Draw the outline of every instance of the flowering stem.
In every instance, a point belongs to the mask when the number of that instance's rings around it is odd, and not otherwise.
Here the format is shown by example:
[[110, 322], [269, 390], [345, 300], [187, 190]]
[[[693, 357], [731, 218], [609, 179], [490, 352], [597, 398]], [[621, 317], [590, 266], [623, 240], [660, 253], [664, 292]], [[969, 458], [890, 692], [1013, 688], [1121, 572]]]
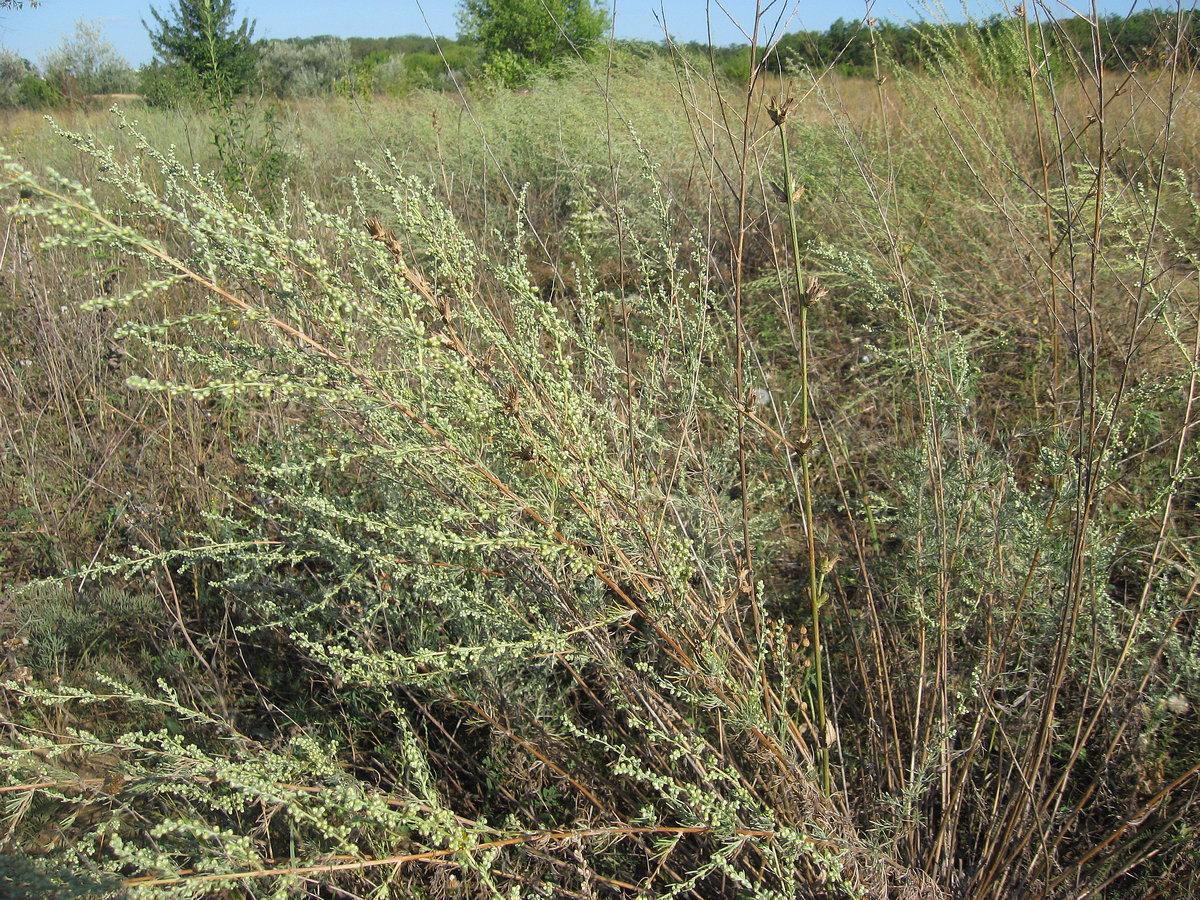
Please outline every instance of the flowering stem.
[[785, 199], [792, 256], [792, 272], [796, 294], [799, 299], [799, 352], [801, 367], [801, 435], [799, 452], [803, 493], [803, 511], [807, 541], [812, 643], [816, 688], [816, 722], [823, 791], [828, 795], [831, 791], [829, 731], [825, 710], [820, 617], [821, 600], [815, 539], [809, 453], [812, 445], [809, 433], [809, 417], [810, 399], [808, 371], [809, 355], [808, 312], [809, 306], [825, 294], [815, 277], [806, 286], [802, 283], [795, 203], [802, 190], [793, 181], [788, 150], [786, 121], [791, 105], [790, 98], [773, 108], [772, 116], [778, 126], [783, 154]]

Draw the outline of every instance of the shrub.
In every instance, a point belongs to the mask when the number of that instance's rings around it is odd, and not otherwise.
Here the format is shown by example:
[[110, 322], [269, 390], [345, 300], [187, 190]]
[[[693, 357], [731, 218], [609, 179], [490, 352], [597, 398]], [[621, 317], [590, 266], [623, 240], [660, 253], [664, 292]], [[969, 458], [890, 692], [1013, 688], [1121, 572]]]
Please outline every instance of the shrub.
[[303, 42], [272, 40], [260, 46], [256, 63], [257, 76], [266, 90], [279, 97], [293, 97], [326, 94], [332, 92], [338, 82], [346, 77], [351, 67], [349, 43], [339, 38], [327, 38], [314, 42]]
[[[753, 891], [792, 893], [814, 867], [833, 882], [882, 884], [888, 873], [811, 785], [801, 763], [807, 751], [790, 716], [801, 715], [805, 662], [739, 567], [729, 522], [741, 520], [722, 486], [737, 478], [736, 401], [728, 395], [728, 320], [669, 244], [645, 241], [640, 295], [625, 299], [629, 358], [640, 374], [636, 392], [607, 339], [614, 302], [582, 267], [572, 285], [569, 319], [530, 284], [519, 243], [487, 260], [424, 186], [400, 172], [363, 172], [354, 211], [276, 218], [231, 204], [218, 184], [162, 158], [162, 195], [102, 147], [79, 139], [136, 220], [174, 222], [170, 246], [113, 224], [81, 185], [42, 186], [13, 166], [9, 183], [32, 194], [25, 215], [71, 218], [79, 242], [109, 244], [153, 267], [152, 294], [198, 288], [192, 310], [173, 322], [124, 329], [131, 341], [171, 353], [194, 378], [135, 382], [144, 389], [201, 403], [291, 404], [283, 442], [244, 447], [245, 478], [230, 491], [255, 493], [257, 513], [215, 510], [194, 547], [131, 560], [107, 572], [208, 567], [240, 634], [261, 648], [248, 663], [269, 704], [307, 721], [297, 739], [268, 747], [242, 723], [184, 706], [170, 693], [9, 685], [21, 703], [74, 716], [79, 704], [115, 704], [147, 724], [136, 731], [90, 732], [71, 759], [30, 751], [45, 744], [35, 730], [18, 727], [8, 753], [10, 778], [58, 783], [77, 761], [112, 759], [117, 795], [157, 823], [150, 842], [120, 813], [93, 820], [75, 846], [107, 847], [91, 864], [150, 876], [135, 890], [215, 891], [229, 878], [282, 890], [309, 868], [358, 891], [397, 877], [384, 860], [455, 859], [464, 881], [495, 893], [500, 870], [546, 885], [565, 877], [539, 862], [547, 845], [583, 855], [568, 879], [582, 886], [633, 879], [658, 892], [733, 882]], [[273, 865], [279, 840], [292, 848], [286, 874], [254, 874]], [[440, 867], [405, 869], [406, 884], [438, 883]], [[384, 783], [345, 767], [351, 758], [373, 761]], [[682, 421], [715, 441], [680, 444]], [[755, 514], [746, 533], [757, 541], [771, 521]], [[765, 472], [773, 459], [765, 443], [751, 454]], [[762, 645], [747, 644], [741, 630], [753, 620]], [[97, 301], [118, 309], [134, 296]], [[288, 660], [289, 678], [268, 674]]]
[[418, 52], [405, 54], [401, 60], [406, 79], [411, 86], [417, 89], [446, 87], [450, 79], [450, 73], [456, 73], [461, 78], [464, 72], [474, 64], [475, 55], [460, 51], [448, 53], [444, 57], [438, 54]]
[[437, 80], [429, 73], [412, 69], [408, 63], [408, 55], [394, 54], [372, 67], [370, 72], [373, 92], [379, 94], [401, 95], [413, 89], [429, 88], [435, 86]]
[[27, 75], [33, 71], [33, 66], [16, 52], [6, 48], [0, 48], [0, 104], [7, 108], [13, 108], [19, 105], [19, 92], [22, 81]]
[[57, 86], [60, 92], [77, 103], [94, 94], [127, 93], [132, 91], [136, 83], [136, 76], [126, 60], [120, 56], [115, 47], [103, 38], [100, 23], [81, 20], [77, 22], [73, 36], [63, 36], [58, 45], [44, 56], [42, 66], [46, 79]]
[[175, 64], [164, 64], [156, 60], [139, 69], [139, 90], [146, 104], [153, 107], [170, 109], [179, 107], [198, 106], [203, 103], [204, 93], [200, 80], [191, 69]]
[[22, 78], [17, 91], [18, 102], [21, 107], [37, 109], [56, 108], [62, 105], [66, 101], [56, 86], [35, 74], [29, 73]]
[[39, 108], [54, 107], [61, 101], [61, 96], [54, 87], [41, 78], [32, 64], [14, 51], [0, 47], [0, 108], [11, 109], [23, 107]]
[[[1197, 883], [1197, 554], [1197, 205], [1182, 53], [1157, 83], [1077, 66], [1043, 67], [1034, 23], [1014, 22], [984, 46], [938, 31], [925, 69], [856, 81], [823, 78], [760, 103], [685, 56], [668, 82], [650, 62], [603, 85], [612, 131], [596, 127], [587, 73], [471, 100], [473, 131], [448, 127], [450, 100], [428, 94], [369, 110], [426, 179], [393, 162], [358, 169], [332, 201], [282, 189], [274, 212], [134, 136], [74, 140], [88, 184], [6, 168], [14, 251], [50, 274], [7, 281], [15, 311], [52, 295], [57, 274], [119, 258], [124, 281], [89, 303], [98, 322], [121, 320], [122, 349], [147, 367], [129, 382], [143, 401], [198, 423], [168, 471], [209, 487], [180, 532], [143, 526], [118, 560], [84, 546], [67, 588], [33, 584], [6, 599], [23, 624], [4, 652], [6, 852], [37, 857], [10, 869], [26, 884], [164, 895], [382, 894], [615, 893], [661, 896], [1139, 897], [1193, 892]], [[36, 453], [54, 403], [6, 418], [32, 508], [75, 493], [39, 482]], [[168, 614], [162, 626], [108, 641], [105, 622], [122, 632], [157, 588]], [[199, 476], [194, 454], [217, 439], [235, 443], [223, 478]], [[162, 651], [122, 675], [110, 650], [119, 645]], [[85, 439], [55, 441], [76, 453], [53, 471], [92, 471]], [[0, 385], [41, 385], [0, 353]], [[43, 391], [82, 395], [69, 368]], [[58, 662], [85, 652], [105, 681]], [[99, 430], [85, 415], [69, 437]]]

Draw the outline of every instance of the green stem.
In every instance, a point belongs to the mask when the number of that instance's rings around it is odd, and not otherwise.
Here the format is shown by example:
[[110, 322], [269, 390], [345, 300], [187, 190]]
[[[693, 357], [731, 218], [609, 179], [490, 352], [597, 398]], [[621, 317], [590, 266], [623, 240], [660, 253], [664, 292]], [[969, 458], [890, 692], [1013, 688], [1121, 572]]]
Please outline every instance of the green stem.
[[815, 539], [809, 455], [810, 448], [809, 423], [810, 400], [808, 370], [809, 355], [808, 312], [810, 297], [803, 284], [800, 267], [800, 251], [795, 208], [795, 186], [792, 179], [788, 149], [786, 120], [779, 123], [784, 165], [784, 184], [792, 257], [792, 272], [796, 294], [799, 299], [800, 317], [799, 321], [801, 376], [801, 440], [800, 460], [803, 488], [803, 506], [807, 541], [813, 653], [816, 683], [816, 722], [823, 791], [831, 794], [830, 753], [824, 695], [820, 616], [820, 591]]

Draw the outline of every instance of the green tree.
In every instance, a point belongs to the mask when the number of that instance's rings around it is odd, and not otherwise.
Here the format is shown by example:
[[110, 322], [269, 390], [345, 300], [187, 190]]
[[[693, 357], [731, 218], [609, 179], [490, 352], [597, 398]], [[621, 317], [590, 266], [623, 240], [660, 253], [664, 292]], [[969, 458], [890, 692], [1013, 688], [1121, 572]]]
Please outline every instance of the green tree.
[[607, 10], [589, 0], [461, 0], [458, 16], [460, 38], [476, 43], [483, 49], [485, 62], [523, 69], [544, 65], [577, 51], [585, 51], [601, 37], [609, 21]]
[[195, 75], [209, 99], [221, 106], [246, 88], [254, 78], [257, 51], [252, 42], [254, 24], [243, 17], [240, 27], [234, 27], [235, 11], [231, 0], [176, 0], [169, 12], [169, 18], [162, 16], [153, 6], [149, 9], [157, 26], [152, 27], [143, 20], [156, 54], [165, 64], [182, 67]]

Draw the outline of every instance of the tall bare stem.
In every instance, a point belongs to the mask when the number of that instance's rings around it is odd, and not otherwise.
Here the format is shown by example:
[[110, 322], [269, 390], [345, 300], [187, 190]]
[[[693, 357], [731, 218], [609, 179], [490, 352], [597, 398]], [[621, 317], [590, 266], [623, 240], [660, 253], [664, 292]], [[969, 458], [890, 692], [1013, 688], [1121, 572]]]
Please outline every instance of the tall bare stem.
[[795, 183], [791, 171], [787, 137], [787, 117], [795, 104], [791, 97], [780, 98], [771, 104], [769, 112], [779, 131], [784, 165], [784, 179], [783, 190], [788, 220], [794, 288], [799, 299], [799, 351], [801, 370], [801, 419], [799, 440], [795, 442], [799, 450], [803, 495], [803, 511], [807, 544], [812, 641], [816, 684], [816, 720], [823, 790], [827, 795], [831, 791], [829, 731], [825, 709], [820, 618], [821, 588], [816, 549], [809, 454], [812, 446], [809, 428], [810, 399], [808, 362], [809, 354], [808, 309], [825, 295], [826, 291], [814, 276], [804, 283], [801, 272], [795, 204], [803, 192], [803, 186]]

